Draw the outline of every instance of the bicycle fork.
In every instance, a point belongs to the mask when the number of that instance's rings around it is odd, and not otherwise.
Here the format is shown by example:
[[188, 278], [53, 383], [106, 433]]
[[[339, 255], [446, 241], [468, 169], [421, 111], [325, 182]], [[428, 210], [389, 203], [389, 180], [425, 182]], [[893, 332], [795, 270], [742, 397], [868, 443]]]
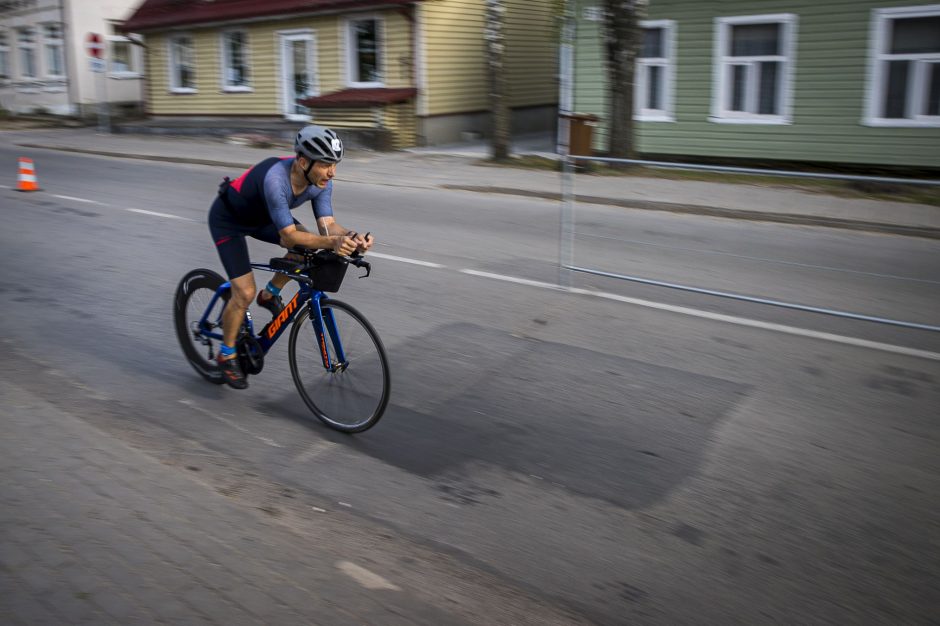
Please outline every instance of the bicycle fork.
[[[312, 299], [312, 312], [311, 316], [320, 351], [320, 355], [325, 369], [333, 373], [342, 372], [347, 368], [348, 364], [339, 334], [333, 309], [327, 305], [324, 309], [321, 305], [321, 293]], [[329, 346], [325, 337], [328, 332], [335, 357], [335, 362], [331, 359]]]

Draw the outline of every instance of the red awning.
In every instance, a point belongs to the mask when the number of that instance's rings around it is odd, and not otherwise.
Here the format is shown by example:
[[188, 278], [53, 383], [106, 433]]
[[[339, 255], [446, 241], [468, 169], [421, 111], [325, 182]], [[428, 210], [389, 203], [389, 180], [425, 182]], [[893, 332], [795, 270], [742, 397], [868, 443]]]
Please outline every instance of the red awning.
[[145, 0], [121, 27], [123, 32], [140, 32], [163, 28], [266, 17], [274, 18], [298, 14], [313, 14], [321, 12], [351, 11], [366, 8], [403, 6], [411, 4], [416, 0], [266, 0], [262, 3], [255, 0], [214, 0], [210, 2], [187, 0]]
[[320, 96], [299, 100], [300, 105], [312, 108], [345, 107], [367, 106], [403, 103], [415, 97], [418, 89], [412, 88], [349, 88], [340, 91]]

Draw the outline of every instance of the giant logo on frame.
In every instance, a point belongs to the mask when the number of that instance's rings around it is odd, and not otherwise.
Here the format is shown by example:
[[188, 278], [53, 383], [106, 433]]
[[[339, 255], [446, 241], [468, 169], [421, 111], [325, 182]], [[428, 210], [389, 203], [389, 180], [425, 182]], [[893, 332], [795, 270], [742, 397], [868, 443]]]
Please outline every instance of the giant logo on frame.
[[275, 317], [267, 327], [266, 334], [268, 338], [273, 340], [283, 325], [292, 315], [298, 305], [298, 298], [299, 294], [295, 294], [295, 295], [279, 314]]

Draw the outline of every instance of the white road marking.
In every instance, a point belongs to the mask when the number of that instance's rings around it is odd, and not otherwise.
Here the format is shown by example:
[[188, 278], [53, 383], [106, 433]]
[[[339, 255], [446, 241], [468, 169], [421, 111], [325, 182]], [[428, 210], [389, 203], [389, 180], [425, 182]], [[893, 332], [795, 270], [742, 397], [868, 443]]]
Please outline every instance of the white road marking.
[[310, 460], [338, 446], [338, 444], [326, 440], [322, 440], [313, 444], [294, 458], [294, 463], [302, 463]]
[[370, 252], [369, 256], [377, 258], [402, 262], [421, 266], [441, 269], [447, 267], [441, 264], [424, 261], [374, 252]]
[[335, 564], [338, 569], [367, 589], [374, 590], [384, 590], [401, 591], [401, 589], [383, 577], [362, 567], [348, 561], [340, 561]]
[[196, 220], [189, 218], [168, 214], [133, 208], [127, 208], [126, 211], [142, 214], [173, 219], [196, 222]]
[[542, 288], [550, 289], [558, 291], [568, 291], [570, 289], [551, 283], [492, 273], [469, 269], [462, 269], [458, 271], [465, 274], [486, 278], [489, 278], [513, 283]]
[[179, 402], [205, 415], [207, 415], [225, 424], [258, 440], [267, 445], [278, 448], [284, 447], [270, 438], [259, 435], [211, 411], [201, 408], [192, 401], [187, 399], [180, 399]]
[[10, 189], [13, 187], [6, 185], [4, 185], [0, 184], [0, 188], [6, 189]]
[[109, 206], [104, 203], [98, 201], [64, 195], [54, 194], [48, 194], [53, 197], [66, 200], [87, 203], [96, 204], [105, 206]]
[[546, 289], [596, 297], [694, 317], [799, 336], [919, 358], [940, 361], [940, 353], [932, 352], [806, 329], [711, 312], [639, 299], [605, 292], [592, 291], [578, 288], [566, 288], [550, 283], [468, 269], [460, 269], [464, 274]]

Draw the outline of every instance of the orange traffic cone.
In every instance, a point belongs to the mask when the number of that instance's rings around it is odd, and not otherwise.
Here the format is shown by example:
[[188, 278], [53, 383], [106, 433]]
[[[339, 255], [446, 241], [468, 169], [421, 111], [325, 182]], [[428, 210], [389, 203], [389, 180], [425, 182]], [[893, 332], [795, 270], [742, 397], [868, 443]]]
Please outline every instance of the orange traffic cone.
[[38, 191], [39, 189], [32, 159], [21, 157], [19, 160], [19, 174], [17, 191]]

